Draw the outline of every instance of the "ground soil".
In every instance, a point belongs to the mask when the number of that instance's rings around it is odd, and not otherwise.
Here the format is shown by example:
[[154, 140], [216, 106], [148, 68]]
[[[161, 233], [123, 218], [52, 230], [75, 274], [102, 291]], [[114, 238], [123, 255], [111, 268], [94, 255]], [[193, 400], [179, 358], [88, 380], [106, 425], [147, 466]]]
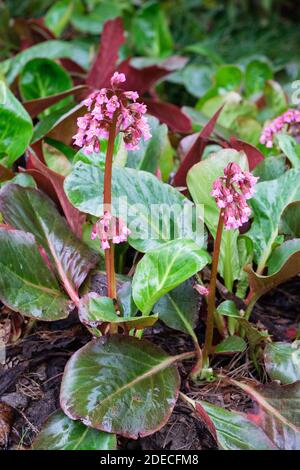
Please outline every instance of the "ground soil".
[[[79, 322], [75, 311], [67, 320], [51, 323], [38, 323], [27, 337], [22, 337], [16, 344], [8, 346], [6, 363], [0, 366], [0, 447], [12, 449], [28, 449], [48, 416], [59, 407], [59, 389], [64, 367], [72, 353], [88, 341], [89, 335]], [[176, 450], [217, 449], [216, 444], [206, 428], [187, 405], [179, 400], [170, 420], [160, 431], [151, 436], [135, 441], [120, 438], [118, 444], [120, 448], [153, 450], [162, 449]], [[297, 325], [300, 321], [300, 278], [297, 277], [264, 297], [254, 309], [252, 321], [261, 328], [266, 328], [275, 341], [289, 341], [293, 339]], [[216, 382], [200, 385], [190, 384], [187, 379], [191, 365], [188, 361], [179, 367], [182, 378], [182, 390], [192, 398], [203, 399], [227, 408], [242, 411], [247, 410], [251, 405], [249, 398], [233, 387]], [[214, 366], [237, 378], [250, 378], [263, 381], [267, 380], [262, 368], [260, 377], [255, 369], [246, 350], [242, 355], [215, 357]], [[146, 332], [145, 336], [170, 353], [175, 354], [193, 349], [189, 337], [181, 333], [167, 328], [159, 323], [153, 329]], [[201, 311], [197, 333], [201, 342], [203, 338], [205, 311]]]

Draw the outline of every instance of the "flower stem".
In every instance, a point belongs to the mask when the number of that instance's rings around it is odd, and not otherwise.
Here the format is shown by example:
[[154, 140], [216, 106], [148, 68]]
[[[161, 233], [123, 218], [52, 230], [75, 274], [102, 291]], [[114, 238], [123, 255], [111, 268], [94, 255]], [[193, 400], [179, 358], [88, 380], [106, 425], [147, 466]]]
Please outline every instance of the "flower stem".
[[211, 276], [209, 289], [208, 302], [207, 323], [206, 330], [204, 347], [203, 352], [203, 365], [206, 366], [208, 358], [212, 345], [214, 324], [215, 307], [215, 300], [216, 286], [218, 265], [222, 235], [223, 228], [224, 222], [224, 213], [222, 209], [220, 212], [218, 224], [214, 246], [214, 250], [213, 254]]
[[[116, 133], [117, 114], [115, 111], [113, 118], [112, 123], [110, 127], [108, 141], [105, 164], [104, 183], [103, 203], [104, 207], [104, 211], [107, 210], [111, 213], [112, 187], [112, 169], [113, 157], [114, 145]], [[108, 297], [112, 298], [116, 298], [116, 281], [115, 277], [114, 254], [114, 247], [112, 241], [110, 241], [110, 248], [105, 250], [105, 261], [107, 280], [107, 289]]]

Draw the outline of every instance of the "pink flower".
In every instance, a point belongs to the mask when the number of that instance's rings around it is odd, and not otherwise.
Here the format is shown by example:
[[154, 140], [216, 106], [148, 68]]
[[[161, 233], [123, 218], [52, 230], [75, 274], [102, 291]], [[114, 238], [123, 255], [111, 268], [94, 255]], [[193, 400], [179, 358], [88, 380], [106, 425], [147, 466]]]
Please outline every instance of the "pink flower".
[[124, 73], [121, 73], [115, 72], [112, 77], [110, 81], [111, 82], [111, 86], [114, 87], [116, 85], [118, 85], [126, 81], [126, 78]]
[[198, 284], [197, 283], [194, 287], [200, 295], [207, 296], [209, 295], [209, 289], [202, 285]]
[[300, 123], [300, 110], [289, 109], [288, 111], [277, 117], [269, 124], [265, 127], [261, 135], [260, 139], [260, 143], [266, 145], [267, 148], [272, 148], [273, 144], [274, 135], [282, 131], [285, 127], [289, 128], [291, 124]]
[[94, 240], [97, 238], [99, 238], [103, 250], [110, 248], [110, 239], [115, 245], [126, 241], [131, 232], [121, 219], [113, 216], [111, 214], [109, 211], [105, 211], [103, 216], [94, 224], [91, 235], [91, 239]]
[[214, 181], [211, 194], [215, 199], [218, 206], [223, 212], [224, 218], [224, 225], [226, 230], [234, 229], [238, 228], [248, 221], [251, 214], [251, 210], [246, 201], [251, 198], [254, 192], [254, 186], [258, 179], [248, 172], [242, 170], [237, 163], [232, 162], [228, 164], [224, 171], [224, 176], [219, 177]]
[[148, 108], [142, 103], [136, 101], [139, 97], [138, 93], [133, 91], [123, 91], [116, 87], [127, 80], [124, 74], [115, 72], [111, 79], [111, 89], [104, 88], [94, 92], [82, 103], [87, 107], [88, 112], [77, 120], [78, 129], [77, 133], [74, 137], [74, 144], [84, 148], [85, 153], [99, 152], [100, 149], [99, 138], [103, 138], [107, 139], [109, 135], [109, 130], [114, 117], [117, 113], [117, 124], [116, 132], [124, 132], [124, 137], [125, 147], [129, 150], [138, 150], [141, 139], [148, 140], [151, 136], [149, 126], [147, 120], [144, 115]]

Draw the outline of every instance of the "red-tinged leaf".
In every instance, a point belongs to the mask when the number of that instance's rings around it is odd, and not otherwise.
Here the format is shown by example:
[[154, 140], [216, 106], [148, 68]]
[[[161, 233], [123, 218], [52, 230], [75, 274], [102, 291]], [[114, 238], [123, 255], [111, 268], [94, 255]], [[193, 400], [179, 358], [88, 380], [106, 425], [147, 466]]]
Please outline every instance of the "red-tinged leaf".
[[60, 400], [63, 411], [72, 419], [78, 419], [90, 427], [134, 439], [149, 435], [158, 430], [166, 423], [170, 416], [178, 397], [180, 382], [180, 378], [175, 363], [184, 358], [185, 354], [177, 356], [169, 356], [159, 348], [146, 340], [128, 336], [112, 335], [108, 337], [102, 337], [87, 344], [73, 355], [66, 366], [62, 382]]
[[27, 19], [15, 18], [14, 21], [13, 28], [20, 38], [21, 44], [21, 49], [23, 50], [40, 42], [48, 40], [55, 39], [55, 35], [44, 25], [43, 18], [35, 19]]
[[112, 75], [115, 70], [117, 59], [118, 61], [118, 52], [120, 47], [125, 41], [123, 24], [121, 18], [120, 17], [107, 21], [104, 25], [102, 34], [100, 47], [94, 62], [87, 77], [86, 83], [90, 86], [96, 88], [101, 88], [107, 86]]
[[162, 122], [166, 124], [173, 132], [178, 132], [185, 133], [190, 132], [191, 128], [191, 122], [189, 117], [179, 108], [173, 104], [147, 98], [143, 98], [143, 102], [147, 105], [148, 112], [158, 118]]
[[258, 406], [247, 414], [247, 418], [262, 428], [266, 434], [279, 449], [284, 450], [298, 450], [300, 446], [300, 381], [287, 385], [280, 385], [276, 382], [255, 387], [244, 382], [238, 382], [231, 379], [230, 382], [240, 388], [254, 399]]
[[53, 95], [32, 100], [23, 102], [23, 106], [32, 118], [34, 118], [43, 111], [68, 96], [73, 95], [77, 101], [80, 101], [86, 97], [88, 93], [88, 87], [84, 85], [80, 85], [71, 89], [63, 91], [63, 92]]
[[[41, 162], [45, 164], [46, 166], [46, 162], [44, 157], [43, 148], [43, 142], [41, 138], [40, 140], [35, 142], [36, 143], [31, 144], [31, 147], [35, 154]], [[26, 164], [26, 168], [30, 169], [30, 160], [27, 160]], [[33, 166], [32, 168], [34, 169], [35, 167]]]
[[38, 186], [51, 197], [51, 193], [54, 191], [70, 227], [74, 233], [80, 239], [82, 235], [82, 226], [85, 220], [85, 215], [78, 211], [69, 201], [64, 191], [63, 182], [64, 184], [64, 177], [50, 169], [40, 161], [34, 153], [29, 149], [27, 152], [27, 160], [29, 168], [29, 172], [35, 180]]
[[207, 413], [204, 409], [199, 402], [195, 402], [195, 408], [197, 415], [206, 426], [215, 440], [217, 443], [218, 441], [215, 425]]
[[10, 169], [0, 164], [0, 181], [1, 183], [12, 179], [15, 175], [13, 171]]
[[264, 157], [262, 153], [254, 146], [248, 143], [237, 139], [233, 136], [230, 137], [230, 142], [223, 142], [222, 144], [224, 148], [232, 148], [238, 151], [244, 151], [247, 156], [249, 164], [249, 168], [251, 172], [259, 163], [261, 163], [264, 159]]
[[293, 253], [285, 259], [285, 258], [282, 259], [282, 263], [277, 271], [272, 274], [267, 276], [258, 274], [252, 269], [251, 265], [247, 265], [243, 268], [248, 274], [249, 284], [257, 300], [259, 298], [267, 292], [290, 279], [295, 276], [300, 272], [300, 251], [298, 250]]
[[[91, 269], [94, 268], [98, 260], [97, 254], [76, 238], [69, 228], [64, 217], [60, 215], [52, 201], [42, 192], [34, 188], [24, 188], [15, 184], [8, 184], [0, 190], [0, 210], [3, 216], [4, 221], [14, 227], [27, 233], [32, 233], [38, 245], [44, 248], [48, 257], [70, 296], [71, 289], [77, 291]], [[45, 254], [39, 249], [40, 253], [45, 260]]]
[[207, 427], [219, 446], [223, 450], [275, 450], [276, 448], [271, 441], [260, 428], [249, 420], [241, 413], [228, 410], [204, 401], [196, 401], [181, 393], [181, 398], [193, 407], [197, 412], [199, 417]]
[[40, 254], [35, 238], [31, 233], [18, 230], [9, 230], [2, 228], [0, 230], [0, 268], [1, 272], [0, 281], [0, 299], [6, 306], [26, 316], [40, 320], [47, 321], [53, 321], [66, 318], [70, 312], [75, 306], [61, 289], [52, 271], [48, 268]]
[[86, 70], [81, 66], [72, 60], [68, 58], [63, 58], [59, 60], [61, 64], [64, 68], [66, 70], [71, 74], [73, 82], [75, 86], [84, 85], [86, 80]]
[[126, 81], [122, 87], [126, 90], [134, 90], [138, 92], [140, 96], [152, 89], [157, 81], [171, 73], [172, 71], [180, 69], [186, 64], [187, 60], [186, 58], [179, 56], [172, 56], [158, 65], [152, 65], [141, 68], [136, 68], [132, 66], [129, 59], [122, 62], [118, 68], [118, 71], [124, 73], [126, 76]]
[[216, 112], [199, 133], [197, 137], [189, 150], [183, 160], [177, 172], [174, 177], [173, 182], [173, 186], [185, 186], [187, 174], [192, 166], [200, 161], [204, 150], [208, 140], [214, 129], [215, 125], [222, 110], [223, 106], [216, 111]]

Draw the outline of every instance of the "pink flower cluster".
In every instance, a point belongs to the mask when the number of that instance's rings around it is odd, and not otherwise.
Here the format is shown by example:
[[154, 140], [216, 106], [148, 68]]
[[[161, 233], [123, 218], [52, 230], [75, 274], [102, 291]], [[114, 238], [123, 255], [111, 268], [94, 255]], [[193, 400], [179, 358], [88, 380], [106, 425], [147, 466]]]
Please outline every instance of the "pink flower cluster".
[[288, 111], [277, 117], [268, 125], [264, 129], [261, 135], [260, 139], [260, 143], [265, 145], [269, 148], [272, 148], [274, 135], [282, 131], [286, 125], [288, 128], [289, 126], [300, 122], [300, 110], [289, 109]]
[[213, 189], [211, 194], [215, 199], [218, 206], [223, 211], [224, 217], [224, 225], [226, 230], [236, 229], [248, 221], [251, 213], [251, 210], [246, 201], [251, 198], [254, 192], [254, 186], [258, 179], [248, 172], [243, 171], [237, 163], [232, 162], [228, 164], [224, 171], [224, 176], [219, 177], [213, 184]]
[[77, 119], [78, 131], [74, 138], [74, 144], [80, 147], [84, 147], [86, 153], [99, 152], [100, 147], [99, 138], [108, 138], [110, 128], [115, 118], [116, 120], [116, 132], [123, 132], [125, 145], [128, 150], [137, 150], [142, 137], [147, 141], [151, 136], [149, 126], [147, 120], [144, 116], [147, 110], [146, 105], [136, 101], [139, 97], [138, 93], [131, 91], [122, 91], [117, 87], [122, 83], [126, 81], [126, 76], [122, 73], [115, 72], [111, 79], [111, 89], [104, 88], [91, 94], [83, 103], [87, 107], [89, 112]]
[[105, 211], [103, 216], [94, 224], [91, 235], [92, 240], [99, 238], [103, 250], [110, 248], [109, 240], [112, 240], [112, 243], [117, 244], [127, 241], [127, 239], [131, 232], [127, 227], [122, 220], [111, 215], [110, 211]]

